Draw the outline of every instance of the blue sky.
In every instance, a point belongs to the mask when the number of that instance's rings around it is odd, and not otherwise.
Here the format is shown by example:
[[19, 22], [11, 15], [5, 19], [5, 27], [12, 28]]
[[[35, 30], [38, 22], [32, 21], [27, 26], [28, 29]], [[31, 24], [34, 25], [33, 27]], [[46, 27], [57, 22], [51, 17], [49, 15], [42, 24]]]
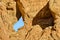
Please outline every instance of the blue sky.
[[22, 16], [16, 24], [15, 22], [13, 29], [16, 31], [18, 31], [18, 28], [20, 28], [24, 26], [24, 23], [22, 18]]

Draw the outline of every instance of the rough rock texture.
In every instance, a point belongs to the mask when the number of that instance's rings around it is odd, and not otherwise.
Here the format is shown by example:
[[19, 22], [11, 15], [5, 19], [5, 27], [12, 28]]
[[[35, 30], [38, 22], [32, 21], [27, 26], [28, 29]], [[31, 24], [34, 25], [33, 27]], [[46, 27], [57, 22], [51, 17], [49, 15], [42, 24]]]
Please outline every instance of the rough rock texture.
[[[0, 0], [0, 40], [60, 40], [60, 0], [56, 1], [58, 0], [14, 0], [16, 1], [12, 0]], [[18, 21], [18, 19], [22, 16], [23, 17], [25, 25], [23, 26], [25, 27], [19, 28], [17, 32], [14, 31], [13, 28], [14, 23]]]

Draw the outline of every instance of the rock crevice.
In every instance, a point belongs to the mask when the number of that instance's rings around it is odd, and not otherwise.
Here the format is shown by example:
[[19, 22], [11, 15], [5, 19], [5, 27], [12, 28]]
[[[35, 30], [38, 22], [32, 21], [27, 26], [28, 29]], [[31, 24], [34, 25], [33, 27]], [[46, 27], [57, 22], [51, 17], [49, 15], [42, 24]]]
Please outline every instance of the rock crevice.
[[[56, 1], [58, 0], [53, 1], [55, 0], [14, 0], [16, 1], [12, 0], [0, 0], [0, 40], [60, 40], [60, 15], [59, 17], [60, 13], [60, 0]], [[21, 29], [20, 27], [16, 33], [13, 29], [14, 22], [15, 23], [16, 23], [22, 15], [23, 19], [24, 19], [24, 25]]]

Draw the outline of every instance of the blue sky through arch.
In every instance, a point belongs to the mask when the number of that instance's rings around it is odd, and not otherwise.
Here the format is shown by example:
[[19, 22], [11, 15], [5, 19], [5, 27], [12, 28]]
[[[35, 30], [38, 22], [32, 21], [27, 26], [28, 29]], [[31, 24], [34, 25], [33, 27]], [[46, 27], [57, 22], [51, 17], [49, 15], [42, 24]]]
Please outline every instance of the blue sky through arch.
[[15, 22], [13, 29], [16, 31], [18, 31], [18, 28], [20, 28], [24, 26], [24, 23], [22, 18], [22, 16], [16, 24]]

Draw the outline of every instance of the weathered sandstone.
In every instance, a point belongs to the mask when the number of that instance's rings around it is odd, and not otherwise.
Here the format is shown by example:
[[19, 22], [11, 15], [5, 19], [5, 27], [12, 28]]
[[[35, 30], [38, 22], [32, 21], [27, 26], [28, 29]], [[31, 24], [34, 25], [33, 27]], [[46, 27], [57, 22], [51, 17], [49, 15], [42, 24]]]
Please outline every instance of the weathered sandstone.
[[[0, 0], [0, 40], [60, 40], [60, 0]], [[19, 19], [21, 16], [23, 17], [24, 25], [21, 29], [20, 27], [17, 32], [15, 30], [14, 32], [13, 26]]]

